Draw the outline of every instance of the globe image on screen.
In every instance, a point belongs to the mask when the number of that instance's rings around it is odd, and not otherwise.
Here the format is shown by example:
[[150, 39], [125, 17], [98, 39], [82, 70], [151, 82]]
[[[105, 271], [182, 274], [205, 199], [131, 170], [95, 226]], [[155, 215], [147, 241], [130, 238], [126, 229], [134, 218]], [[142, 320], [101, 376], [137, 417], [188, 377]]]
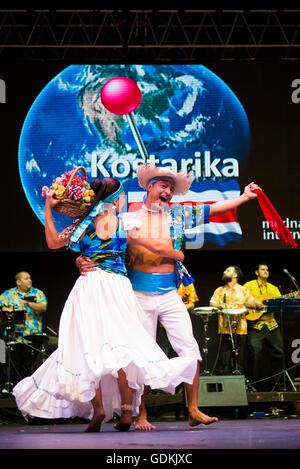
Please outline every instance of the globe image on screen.
[[[42, 196], [42, 187], [51, 185], [55, 178], [77, 166], [85, 166], [89, 182], [95, 177], [118, 177], [127, 190], [141, 191], [136, 178], [136, 168], [142, 157], [126, 116], [113, 114], [106, 109], [101, 101], [101, 89], [108, 80], [114, 77], [128, 77], [137, 83], [142, 93], [142, 101], [133, 114], [134, 120], [149, 155], [155, 155], [156, 162], [176, 170], [187, 169], [194, 172], [193, 189], [199, 193], [205, 190], [224, 191], [230, 181], [230, 187], [239, 190], [238, 175], [234, 169], [226, 170], [226, 162], [233, 158], [241, 165], [248, 157], [250, 145], [250, 133], [249, 124], [245, 110], [233, 91], [215, 74], [203, 65], [71, 65], [63, 70], [48, 83], [33, 102], [22, 127], [19, 143], [19, 168], [21, 180], [28, 201], [39, 220], [44, 224], [44, 208], [45, 200]], [[55, 213], [54, 220], [58, 231], [70, 224], [70, 219]], [[182, 159], [186, 161], [182, 169]]]

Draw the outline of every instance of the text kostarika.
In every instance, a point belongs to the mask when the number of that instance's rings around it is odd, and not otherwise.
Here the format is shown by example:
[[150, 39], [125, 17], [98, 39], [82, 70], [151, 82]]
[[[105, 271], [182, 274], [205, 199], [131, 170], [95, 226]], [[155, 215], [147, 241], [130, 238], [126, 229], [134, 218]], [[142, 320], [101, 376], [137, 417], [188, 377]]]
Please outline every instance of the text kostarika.
[[[174, 172], [185, 171], [192, 172], [196, 180], [206, 177], [219, 178], [230, 177], [239, 177], [239, 163], [237, 159], [229, 157], [223, 159], [219, 158], [211, 158], [211, 151], [204, 151], [203, 153], [196, 151], [193, 157], [183, 157], [178, 161], [173, 158], [160, 158], [155, 155], [149, 155], [148, 163], [171, 168]], [[136, 170], [139, 164], [146, 162], [143, 159], [137, 158], [132, 161], [126, 159], [126, 156], [122, 156], [112, 159], [110, 154], [100, 155], [95, 152], [91, 155], [91, 177], [95, 178], [100, 176], [105, 177], [128, 178], [132, 178], [136, 177]]]

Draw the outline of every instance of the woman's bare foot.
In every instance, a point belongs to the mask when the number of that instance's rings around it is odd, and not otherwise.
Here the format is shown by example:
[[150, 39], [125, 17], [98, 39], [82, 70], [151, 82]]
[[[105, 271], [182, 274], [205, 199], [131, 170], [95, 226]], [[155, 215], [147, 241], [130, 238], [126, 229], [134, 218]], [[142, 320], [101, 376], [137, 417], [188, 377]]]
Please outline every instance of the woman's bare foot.
[[127, 431], [129, 430], [132, 423], [132, 412], [133, 406], [131, 405], [125, 404], [121, 406], [121, 411], [122, 411], [120, 419], [113, 427], [119, 431]]
[[135, 430], [142, 431], [151, 431], [156, 429], [156, 427], [150, 423], [147, 419], [147, 418], [138, 417], [134, 420], [134, 424]]
[[190, 426], [196, 426], [200, 424], [208, 425], [210, 424], [218, 421], [218, 417], [210, 417], [207, 415], [203, 413], [198, 409], [199, 408], [189, 411], [189, 413], [188, 422]]
[[87, 428], [85, 431], [86, 432], [100, 432], [101, 426], [102, 423], [105, 417], [105, 414], [102, 412], [101, 412], [94, 414], [94, 415]]
[[132, 418], [128, 419], [121, 417], [119, 421], [113, 427], [119, 431], [127, 431], [129, 430], [132, 423]]

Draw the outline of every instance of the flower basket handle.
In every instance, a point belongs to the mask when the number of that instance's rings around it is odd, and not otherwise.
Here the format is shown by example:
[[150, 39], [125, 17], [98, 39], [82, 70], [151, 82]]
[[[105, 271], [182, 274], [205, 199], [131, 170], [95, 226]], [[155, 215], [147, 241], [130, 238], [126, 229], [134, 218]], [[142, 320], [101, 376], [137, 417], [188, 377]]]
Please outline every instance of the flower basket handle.
[[84, 173], [85, 177], [87, 177], [87, 174], [85, 168], [81, 166], [77, 167], [75, 167], [72, 172], [69, 180], [66, 186], [64, 193], [64, 197], [67, 196], [68, 189], [70, 186], [77, 172], [81, 171], [80, 170]]

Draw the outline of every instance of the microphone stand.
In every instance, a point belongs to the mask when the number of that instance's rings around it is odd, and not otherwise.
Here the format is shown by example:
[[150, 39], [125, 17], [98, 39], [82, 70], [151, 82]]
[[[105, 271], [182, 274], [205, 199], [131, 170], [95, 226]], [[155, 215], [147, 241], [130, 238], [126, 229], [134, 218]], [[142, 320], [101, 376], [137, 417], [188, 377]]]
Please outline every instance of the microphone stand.
[[[284, 341], [283, 344], [283, 349], [282, 366], [282, 370], [278, 375], [278, 377], [272, 389], [273, 392], [275, 390], [277, 385], [279, 384], [281, 375], [283, 376], [283, 391], [285, 392], [288, 390], [287, 385], [287, 378], [290, 383], [294, 391], [298, 391], [297, 390], [294, 383], [291, 378], [286, 368], [286, 361], [285, 354]], [[284, 299], [281, 299], [280, 302], [280, 325], [282, 337], [284, 337], [283, 326], [283, 313]]]
[[295, 279], [290, 277], [290, 278], [296, 289], [298, 292], [300, 290], [299, 286], [296, 281]]
[[[231, 320], [228, 310], [226, 302], [226, 296], [224, 293], [224, 308], [225, 314], [227, 317], [228, 322], [229, 326], [229, 330], [232, 347], [233, 355], [234, 353], [235, 365], [235, 369], [233, 373], [234, 374], [239, 374], [239, 372], [237, 364], [238, 351], [236, 345], [236, 340], [234, 340], [232, 330], [231, 324]], [[236, 326], [235, 329], [236, 331]]]
[[4, 386], [1, 392], [4, 395], [10, 395], [13, 388], [16, 383], [11, 382], [12, 376], [12, 367], [14, 370], [16, 375], [18, 375], [18, 379], [21, 379], [22, 377], [14, 362], [12, 358], [12, 352], [14, 351], [14, 347], [17, 343], [15, 333], [15, 329], [14, 306], [12, 311], [6, 311], [6, 327], [5, 325], [6, 336], [4, 337], [5, 343], [5, 348], [7, 356], [6, 365], [6, 370]]
[[[282, 361], [283, 370], [279, 374], [278, 378], [275, 384], [274, 385], [272, 390], [274, 390], [278, 384], [280, 379], [280, 375], [283, 374], [283, 386], [285, 392], [287, 389], [287, 383], [286, 378], [289, 381], [294, 391], [296, 391], [296, 388], [287, 370], [286, 371], [286, 366], [285, 349], [284, 351]], [[283, 311], [284, 299], [280, 299], [280, 323], [282, 337], [284, 336], [283, 329]], [[297, 291], [299, 291], [300, 289], [294, 277], [289, 273], [287, 269], [283, 269], [283, 271], [290, 279]]]
[[288, 269], [284, 269], [283, 272], [287, 274], [293, 284], [297, 291], [299, 291], [300, 289], [298, 284], [295, 279], [287, 270]]

